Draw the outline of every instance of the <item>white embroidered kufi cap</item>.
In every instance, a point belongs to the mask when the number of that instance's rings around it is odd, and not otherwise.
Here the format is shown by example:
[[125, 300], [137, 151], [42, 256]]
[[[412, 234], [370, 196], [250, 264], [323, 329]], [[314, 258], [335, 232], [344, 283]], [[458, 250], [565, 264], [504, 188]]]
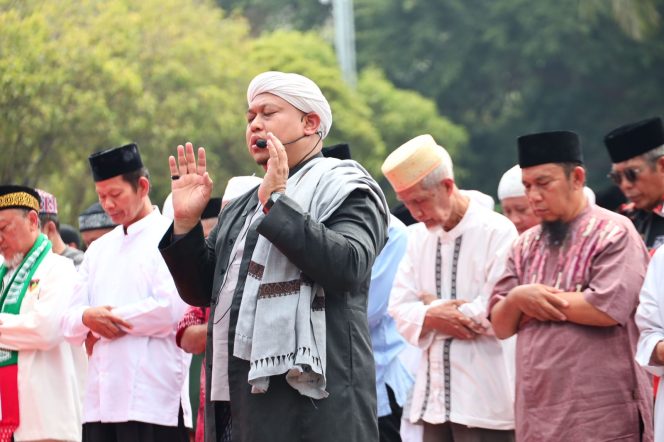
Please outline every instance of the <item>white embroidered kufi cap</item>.
[[499, 183], [497, 192], [499, 200], [503, 200], [507, 198], [512, 198], [526, 196], [525, 189], [522, 182], [522, 172], [520, 166], [516, 165], [504, 173]]
[[268, 71], [258, 75], [250, 82], [247, 92], [247, 102], [250, 103], [258, 95], [264, 93], [269, 93], [277, 96], [283, 99], [299, 110], [308, 113], [312, 112], [317, 114], [321, 120], [319, 129], [323, 139], [327, 136], [332, 126], [332, 114], [330, 106], [320, 89], [312, 80], [299, 74], [274, 71]]

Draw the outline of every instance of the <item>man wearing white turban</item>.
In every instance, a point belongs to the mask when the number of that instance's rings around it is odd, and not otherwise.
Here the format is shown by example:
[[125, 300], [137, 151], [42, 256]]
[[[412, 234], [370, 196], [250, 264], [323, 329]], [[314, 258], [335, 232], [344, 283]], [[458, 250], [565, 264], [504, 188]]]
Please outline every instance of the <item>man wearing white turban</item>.
[[177, 158], [169, 157], [175, 220], [159, 246], [183, 299], [191, 305], [211, 307], [206, 348], [207, 394], [205, 432], [206, 441], [373, 441], [378, 439], [375, 375], [367, 317], [367, 295], [373, 262], [385, 243], [389, 211], [382, 192], [366, 171], [354, 161], [324, 158], [320, 151], [332, 125], [331, 108], [316, 83], [301, 75], [267, 71], [254, 78], [248, 89], [246, 141], [250, 156], [267, 171], [258, 188], [234, 199], [220, 212], [217, 226], [204, 241], [199, 217], [212, 191], [212, 181], [206, 170], [205, 150], [200, 147], [196, 158], [191, 142], [177, 148]]
[[504, 173], [499, 183], [497, 192], [501, 205], [503, 214], [514, 224], [519, 234], [523, 233], [531, 227], [539, 224], [540, 220], [533, 212], [526, 196], [525, 188], [522, 183], [521, 168], [516, 165]]

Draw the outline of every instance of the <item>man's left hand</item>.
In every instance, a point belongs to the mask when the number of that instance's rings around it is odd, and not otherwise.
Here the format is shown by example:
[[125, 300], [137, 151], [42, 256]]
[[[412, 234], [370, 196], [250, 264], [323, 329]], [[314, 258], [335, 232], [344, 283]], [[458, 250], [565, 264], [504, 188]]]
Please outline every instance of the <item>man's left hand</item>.
[[270, 157], [267, 162], [266, 167], [267, 169], [263, 181], [258, 189], [258, 197], [261, 204], [265, 205], [268, 199], [273, 192], [285, 192], [289, 173], [288, 158], [285, 148], [279, 139], [273, 133], [267, 132], [267, 147]]

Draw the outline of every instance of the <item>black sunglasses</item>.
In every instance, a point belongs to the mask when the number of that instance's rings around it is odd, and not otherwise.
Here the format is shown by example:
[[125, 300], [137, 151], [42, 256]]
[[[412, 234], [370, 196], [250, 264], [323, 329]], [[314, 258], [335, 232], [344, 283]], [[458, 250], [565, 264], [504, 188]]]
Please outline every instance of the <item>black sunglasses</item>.
[[631, 168], [627, 168], [622, 171], [612, 171], [606, 175], [610, 179], [618, 186], [621, 184], [623, 177], [631, 183], [635, 183], [638, 179], [641, 169], [640, 167], [635, 167]]

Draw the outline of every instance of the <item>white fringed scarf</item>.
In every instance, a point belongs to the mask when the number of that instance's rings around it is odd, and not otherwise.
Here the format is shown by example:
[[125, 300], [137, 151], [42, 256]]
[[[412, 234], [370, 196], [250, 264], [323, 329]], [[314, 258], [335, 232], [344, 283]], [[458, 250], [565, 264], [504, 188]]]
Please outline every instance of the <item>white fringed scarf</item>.
[[[325, 294], [321, 286], [307, 277], [274, 246], [265, 237], [259, 236], [249, 267], [249, 272], [244, 289], [234, 340], [234, 356], [250, 361], [249, 382], [252, 386], [252, 393], [265, 393], [269, 386], [269, 377], [286, 373], [287, 382], [302, 394], [317, 399], [327, 398], [326, 383], [326, 347]], [[389, 211], [382, 191], [362, 166], [351, 160], [342, 161], [329, 158], [316, 158], [309, 162], [288, 180], [286, 194], [298, 203], [305, 213], [309, 214], [314, 221], [321, 223], [327, 220], [340, 206], [352, 191], [360, 189], [368, 192], [382, 210], [386, 224]]]

